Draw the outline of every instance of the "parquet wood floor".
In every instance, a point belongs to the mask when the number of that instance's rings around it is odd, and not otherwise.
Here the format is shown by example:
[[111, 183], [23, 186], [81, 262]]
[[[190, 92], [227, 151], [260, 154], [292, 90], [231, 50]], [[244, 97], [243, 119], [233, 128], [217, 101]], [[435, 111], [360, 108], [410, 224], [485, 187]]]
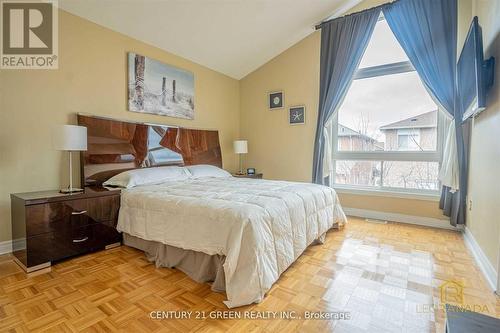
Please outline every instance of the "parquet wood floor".
[[[461, 235], [457, 232], [392, 223], [385, 225], [370, 223], [352, 217], [344, 230], [333, 230], [328, 233], [325, 244], [312, 246], [283, 274], [262, 303], [236, 309], [242, 311], [293, 311], [302, 317], [306, 311], [350, 311], [351, 320], [259, 319], [150, 319], [150, 311], [229, 311], [223, 304], [224, 295], [212, 292], [209, 285], [195, 283], [184, 274], [174, 269], [157, 268], [146, 260], [141, 252], [125, 246], [72, 259], [53, 266], [51, 272], [27, 277], [8, 256], [0, 257], [0, 331], [107, 332], [116, 331], [139, 332], [318, 332], [442, 332], [445, 318], [440, 306], [440, 285], [447, 280], [455, 280], [463, 285], [463, 305], [474, 306], [490, 315], [500, 317], [500, 301], [490, 290], [466, 248]], [[211, 312], [221, 314], [228, 312]]]

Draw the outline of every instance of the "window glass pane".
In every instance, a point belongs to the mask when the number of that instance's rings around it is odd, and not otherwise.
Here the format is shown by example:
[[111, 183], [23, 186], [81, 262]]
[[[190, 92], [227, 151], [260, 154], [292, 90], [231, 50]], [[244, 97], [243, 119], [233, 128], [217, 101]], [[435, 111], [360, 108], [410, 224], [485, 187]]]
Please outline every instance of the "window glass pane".
[[420, 134], [420, 130], [397, 129], [397, 140], [398, 150], [409, 151], [416, 151], [420, 150], [421, 144]]
[[338, 151], [406, 151], [435, 151], [437, 143], [437, 107], [423, 86], [416, 72], [404, 73], [375, 77], [353, 81], [349, 91], [338, 113]]
[[439, 190], [439, 181], [437, 180], [439, 167], [439, 163], [435, 162], [423, 162], [401, 161], [383, 161], [383, 174], [382, 179], [384, 187], [430, 190]]
[[408, 135], [399, 135], [398, 133], [398, 146], [399, 150], [403, 150], [408, 149], [409, 145], [409, 143], [410, 139]]
[[363, 68], [382, 65], [396, 62], [409, 61], [408, 57], [396, 39], [385, 19], [377, 22], [373, 34], [361, 61], [359, 68]]
[[365, 186], [381, 186], [381, 162], [377, 161], [356, 161], [336, 160], [336, 168], [335, 183], [338, 184], [356, 185]]
[[149, 151], [149, 158], [152, 166], [153, 165], [163, 165], [176, 164], [180, 164], [184, 161], [181, 155], [169, 149], [165, 148], [162, 149], [154, 150]]
[[167, 148], [162, 146], [160, 143], [162, 139], [162, 135], [159, 133], [165, 129], [159, 128], [156, 130], [151, 126], [149, 126], [148, 135], [148, 162], [150, 166], [164, 165], [175, 164], [183, 164], [183, 159], [182, 155]]

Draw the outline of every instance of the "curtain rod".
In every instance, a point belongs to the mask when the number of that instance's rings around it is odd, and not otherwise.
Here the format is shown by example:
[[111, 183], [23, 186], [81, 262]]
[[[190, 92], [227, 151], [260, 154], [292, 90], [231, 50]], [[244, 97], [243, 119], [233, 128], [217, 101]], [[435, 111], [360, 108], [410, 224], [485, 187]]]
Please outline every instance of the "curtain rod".
[[390, 4], [392, 4], [400, 0], [394, 0], [396, 1], [391, 1], [380, 5], [369, 8], [353, 13], [348, 14], [334, 18], [324, 21], [323, 21], [315, 26], [315, 30], [317, 30], [321, 29], [324, 24], [329, 23], [338, 19], [339, 19], [355, 15], [363, 13], [367, 11], [373, 10], [379, 8], [381, 8]]

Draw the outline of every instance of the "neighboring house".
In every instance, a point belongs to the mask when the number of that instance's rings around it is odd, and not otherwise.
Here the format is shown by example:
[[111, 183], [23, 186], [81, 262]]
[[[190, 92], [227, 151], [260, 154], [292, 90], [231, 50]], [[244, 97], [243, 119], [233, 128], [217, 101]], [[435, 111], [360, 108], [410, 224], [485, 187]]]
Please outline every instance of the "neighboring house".
[[385, 150], [389, 150], [419, 151], [417, 150], [427, 151], [436, 149], [437, 135], [437, 110], [428, 112], [380, 127], [380, 131], [385, 135]]
[[[358, 184], [367, 185], [372, 184], [373, 180], [378, 175], [374, 174], [378, 171], [373, 168], [371, 162], [361, 161], [337, 161], [336, 174], [336, 183], [341, 184]], [[369, 136], [361, 133], [339, 123], [338, 132], [338, 151], [384, 151], [384, 144]]]
[[365, 151], [384, 150], [384, 142], [379, 142], [375, 139], [367, 135], [363, 134], [348, 127], [343, 125], [339, 124], [338, 131], [338, 151]]
[[[437, 139], [437, 110], [435, 110], [389, 124], [380, 127], [380, 131], [385, 135], [385, 150], [390, 151], [398, 150], [403, 151], [431, 151], [436, 149]], [[384, 163], [383, 172], [383, 180], [384, 186], [404, 188], [412, 188], [434, 190], [439, 189], [439, 181], [437, 180], [438, 168], [438, 163], [416, 162], [390, 162], [388, 161]]]

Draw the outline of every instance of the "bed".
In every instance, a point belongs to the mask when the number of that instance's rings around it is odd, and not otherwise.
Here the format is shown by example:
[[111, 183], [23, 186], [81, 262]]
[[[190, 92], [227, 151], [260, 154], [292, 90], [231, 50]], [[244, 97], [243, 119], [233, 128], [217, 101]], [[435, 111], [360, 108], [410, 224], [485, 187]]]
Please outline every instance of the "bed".
[[[100, 170], [94, 174], [85, 176], [85, 180], [93, 184], [99, 181], [106, 185], [128, 185], [110, 181], [128, 174], [141, 174], [134, 185], [122, 190], [119, 217], [117, 228], [124, 235], [124, 244], [144, 251], [149, 260], [154, 261], [157, 266], [174, 267], [181, 270], [198, 282], [211, 282], [213, 291], [226, 291], [227, 299], [224, 303], [230, 308], [261, 302], [266, 293], [282, 274], [303, 252], [311, 244], [323, 241], [328, 230], [345, 222], [346, 220], [335, 191], [329, 187], [306, 183], [236, 178], [219, 168], [219, 162], [204, 164], [200, 159], [209, 159], [216, 155], [221, 165], [220, 149], [207, 153], [210, 145], [206, 139], [199, 142], [205, 149], [193, 149], [188, 155], [185, 149], [179, 149], [182, 156], [190, 156], [192, 163], [186, 166], [186, 157], [182, 166], [159, 166], [148, 171], [129, 168], [130, 160], [115, 157], [116, 161], [127, 160], [127, 168], [103, 171], [98, 168], [88, 166], [87, 170]], [[108, 165], [111, 158], [84, 156], [82, 158], [84, 166], [88, 161], [99, 161]], [[174, 149], [182, 144], [175, 138], [176, 145], [168, 149]], [[165, 170], [176, 175], [160, 178], [165, 175]], [[191, 148], [196, 145], [188, 142], [183, 145]], [[89, 135], [92, 139], [92, 127], [88, 127]], [[117, 150], [110, 149], [115, 156]], [[137, 150], [132, 146], [128, 151]], [[79, 119], [79, 123], [89, 123]], [[137, 161], [138, 166], [144, 161]], [[102, 138], [94, 141], [102, 142]]]

